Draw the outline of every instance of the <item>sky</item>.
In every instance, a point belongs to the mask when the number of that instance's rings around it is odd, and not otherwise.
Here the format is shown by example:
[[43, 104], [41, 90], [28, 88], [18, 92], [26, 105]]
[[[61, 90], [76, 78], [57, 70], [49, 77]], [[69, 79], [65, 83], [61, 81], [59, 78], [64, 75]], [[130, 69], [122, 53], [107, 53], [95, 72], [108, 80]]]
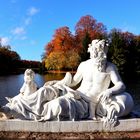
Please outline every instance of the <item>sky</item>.
[[140, 0], [0, 0], [0, 36], [2, 45], [11, 45], [11, 50], [16, 51], [20, 55], [21, 59], [26, 60], [41, 61], [41, 56], [45, 51], [45, 45], [52, 40], [55, 30], [61, 27], [65, 26], [69, 27], [70, 31], [74, 34], [74, 29], [76, 24], [82, 16], [90, 15], [99, 22], [102, 22], [106, 27], [108, 32], [114, 28], [120, 29], [123, 31], [128, 31], [136, 35], [140, 35]]

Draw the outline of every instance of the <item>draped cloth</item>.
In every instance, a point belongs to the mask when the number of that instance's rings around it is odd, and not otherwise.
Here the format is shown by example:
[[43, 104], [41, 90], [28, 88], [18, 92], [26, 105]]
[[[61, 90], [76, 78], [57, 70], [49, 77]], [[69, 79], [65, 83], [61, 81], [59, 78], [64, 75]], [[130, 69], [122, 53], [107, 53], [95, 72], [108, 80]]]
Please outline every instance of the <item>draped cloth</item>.
[[7, 103], [4, 107], [4, 108], [8, 108], [11, 112], [12, 115], [16, 118], [32, 120], [40, 121], [55, 120], [79, 120], [88, 118], [89, 114], [89, 104], [84, 98], [80, 98], [80, 96], [76, 97], [75, 96], [75, 90], [71, 89], [68, 87], [62, 85], [60, 86], [56, 86], [48, 85], [42, 87], [38, 90], [32, 94], [28, 96], [24, 97], [25, 96], [21, 95], [20, 94], [14, 97], [11, 102]]
[[[65, 85], [61, 85], [49, 84], [42, 87], [35, 92], [31, 94], [28, 96], [24, 96], [20, 94], [11, 99], [11, 102], [7, 103], [4, 107], [3, 105], [3, 110], [7, 113], [11, 114], [14, 118], [25, 119], [38, 121], [57, 120], [78, 120], [87, 119], [90, 115], [89, 103], [90, 101], [76, 90], [74, 90]], [[118, 117], [126, 115], [130, 112], [131, 108], [130, 108], [126, 110], [126, 107], [129, 106], [129, 102], [126, 102], [132, 100], [131, 96], [127, 93], [123, 93], [112, 97], [110, 100], [110, 102], [104, 103], [99, 102], [96, 109], [96, 115], [102, 118], [103, 116], [107, 116], [108, 112], [111, 112], [108, 114], [112, 115], [112, 105], [116, 109], [119, 114]]]

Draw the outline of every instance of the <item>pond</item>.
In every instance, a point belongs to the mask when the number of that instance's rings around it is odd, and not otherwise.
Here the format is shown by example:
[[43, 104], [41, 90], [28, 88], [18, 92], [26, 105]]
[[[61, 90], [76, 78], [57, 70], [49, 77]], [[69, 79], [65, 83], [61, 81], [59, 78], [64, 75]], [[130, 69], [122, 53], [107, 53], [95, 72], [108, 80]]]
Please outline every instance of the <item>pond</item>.
[[[6, 96], [11, 97], [13, 97], [18, 94], [21, 87], [24, 81], [23, 80], [24, 75], [22, 74], [18, 74], [20, 75], [12, 75], [4, 76], [0, 76], [0, 105], [4, 105], [6, 102], [5, 98]], [[127, 90], [132, 96], [134, 100], [135, 106], [134, 110], [139, 110], [140, 112], [140, 80], [135, 81], [135, 80], [131, 81], [128, 81], [130, 82], [126, 81], [124, 82], [126, 86]], [[38, 85], [38, 87], [39, 87], [43, 86], [46, 81], [55, 80], [59, 80], [63, 78], [65, 74], [63, 73], [49, 73], [44, 75], [36, 74], [35, 79], [35, 80]]]

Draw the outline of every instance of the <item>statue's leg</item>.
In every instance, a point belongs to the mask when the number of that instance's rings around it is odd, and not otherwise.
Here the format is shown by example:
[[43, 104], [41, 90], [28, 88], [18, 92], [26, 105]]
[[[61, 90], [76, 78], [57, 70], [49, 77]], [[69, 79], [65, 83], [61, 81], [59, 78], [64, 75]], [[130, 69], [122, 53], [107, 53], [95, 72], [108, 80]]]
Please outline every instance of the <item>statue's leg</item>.
[[118, 117], [125, 116], [129, 114], [132, 110], [134, 106], [134, 102], [132, 97], [129, 93], [125, 92], [122, 93], [117, 95], [116, 95], [112, 97], [112, 101], [117, 103], [119, 105], [120, 109], [120, 111], [118, 113]]
[[97, 103], [95, 103], [91, 101], [89, 103], [89, 117], [87, 118], [94, 120], [96, 120], [96, 115], [95, 115]]
[[134, 106], [134, 103], [132, 98], [130, 94], [126, 92], [113, 96], [111, 100], [113, 100], [110, 103], [110, 105], [107, 111], [107, 121], [108, 121], [110, 125], [115, 126], [118, 120], [118, 117], [120, 117], [128, 115], [132, 110]]
[[[126, 92], [123, 93], [119, 94], [118, 94], [111, 97], [109, 101], [105, 104], [104, 103], [100, 103], [97, 108], [97, 114], [98, 114], [104, 118], [103, 121], [104, 121], [104, 125], [106, 126], [110, 125], [111, 126], [115, 126], [117, 124], [118, 118], [119, 117], [125, 116], [129, 114], [132, 110], [134, 106], [134, 103], [132, 98], [130, 94]], [[105, 113], [106, 111], [106, 115]]]

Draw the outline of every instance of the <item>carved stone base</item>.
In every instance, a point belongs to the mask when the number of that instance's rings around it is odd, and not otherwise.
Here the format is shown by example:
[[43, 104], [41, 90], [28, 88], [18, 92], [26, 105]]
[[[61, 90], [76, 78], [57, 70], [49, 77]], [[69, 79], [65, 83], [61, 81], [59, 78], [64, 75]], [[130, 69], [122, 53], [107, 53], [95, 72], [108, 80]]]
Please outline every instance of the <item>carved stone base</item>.
[[59, 121], [61, 122], [55, 121], [40, 122], [30, 121], [26, 120], [26, 121], [14, 119], [6, 120], [1, 120], [0, 123], [0, 131], [14, 131], [21, 132], [19, 131], [26, 132], [63, 132], [113, 132], [130, 131], [140, 131], [140, 118], [135, 118], [133, 119], [127, 119], [119, 120], [120, 124], [118, 126], [114, 127], [104, 127], [103, 122], [99, 121], [74, 121], [76, 122], [70, 121]]

